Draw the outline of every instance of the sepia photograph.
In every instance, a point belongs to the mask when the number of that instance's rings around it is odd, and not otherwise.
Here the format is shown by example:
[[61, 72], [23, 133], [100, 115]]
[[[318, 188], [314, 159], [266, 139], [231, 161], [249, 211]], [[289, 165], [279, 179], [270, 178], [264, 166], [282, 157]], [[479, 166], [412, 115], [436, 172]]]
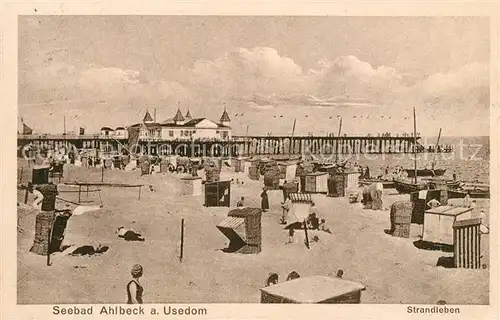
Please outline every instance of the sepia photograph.
[[[403, 304], [441, 306], [490, 305], [490, 82], [491, 22], [489, 17], [444, 16], [428, 17], [407, 16], [157, 15], [32, 15], [18, 15], [17, 54], [17, 301], [18, 305], [227, 303], [262, 304]], [[191, 314], [203, 315], [203, 309], [192, 308]], [[167, 305], [165, 315], [176, 314]]]

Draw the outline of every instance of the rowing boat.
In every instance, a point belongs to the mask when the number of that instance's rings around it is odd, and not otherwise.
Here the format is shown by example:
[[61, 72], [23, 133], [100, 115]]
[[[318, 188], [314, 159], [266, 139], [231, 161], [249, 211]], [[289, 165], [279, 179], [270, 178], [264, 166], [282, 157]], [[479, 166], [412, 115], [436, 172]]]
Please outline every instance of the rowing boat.
[[394, 181], [392, 180], [377, 179], [373, 178], [374, 179], [359, 179], [359, 184], [362, 186], [370, 185], [374, 183], [382, 183], [384, 189], [387, 189], [394, 188]]
[[[417, 169], [417, 177], [422, 177], [439, 176], [443, 176], [446, 171], [446, 169], [433, 169], [435, 170], [429, 169]], [[415, 170], [413, 169], [405, 169], [405, 170], [407, 173], [409, 178], [411, 178], [415, 177]]]
[[448, 192], [448, 198], [452, 199], [453, 198], [464, 198], [468, 193], [470, 196], [470, 198], [476, 198], [489, 199], [490, 197], [490, 189], [465, 190], [460, 188], [456, 188], [458, 189], [449, 189]]
[[424, 190], [428, 189], [428, 184], [426, 183], [414, 183], [393, 179], [394, 187], [398, 192], [398, 193], [402, 193], [405, 194], [417, 191]]

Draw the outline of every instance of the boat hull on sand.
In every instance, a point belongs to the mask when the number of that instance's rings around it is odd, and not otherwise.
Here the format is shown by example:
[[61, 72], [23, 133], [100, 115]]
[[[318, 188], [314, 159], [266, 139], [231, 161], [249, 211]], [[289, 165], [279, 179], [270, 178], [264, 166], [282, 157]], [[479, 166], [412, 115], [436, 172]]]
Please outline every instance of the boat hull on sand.
[[490, 198], [490, 194], [489, 190], [473, 191], [455, 190], [452, 189], [448, 190], [448, 198], [452, 199], [455, 198], [464, 198], [467, 194], [469, 191], [471, 199], [472, 198], [479, 198], [488, 199]]
[[[444, 174], [446, 171], [446, 169], [433, 169], [435, 170], [427, 169], [418, 169], [417, 172], [417, 177], [423, 177], [440, 176], [444, 175]], [[409, 178], [415, 177], [415, 170], [413, 169], [405, 169], [405, 170], [407, 173]]]
[[394, 186], [394, 188], [399, 192], [397, 193], [408, 194], [417, 191], [424, 190], [428, 189], [428, 185], [424, 183], [416, 183], [418, 184], [406, 182], [399, 180], [393, 180]]
[[360, 179], [358, 183], [362, 186], [370, 185], [374, 183], [382, 183], [384, 189], [389, 189], [394, 188], [394, 181], [390, 180], [374, 179]]

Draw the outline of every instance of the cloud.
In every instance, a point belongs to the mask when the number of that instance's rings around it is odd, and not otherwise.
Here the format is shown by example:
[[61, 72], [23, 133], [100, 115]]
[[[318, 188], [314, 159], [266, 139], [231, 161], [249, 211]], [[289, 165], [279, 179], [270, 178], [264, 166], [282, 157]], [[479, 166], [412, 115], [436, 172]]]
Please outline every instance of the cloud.
[[[82, 123], [99, 119], [100, 123], [95, 126], [116, 125], [120, 123], [110, 123], [109, 114], [114, 114], [121, 121], [137, 122], [147, 108], [158, 107], [159, 119], [170, 117], [175, 111], [177, 101], [190, 108], [192, 114], [208, 115], [216, 111], [210, 106], [220, 106], [222, 101], [232, 102], [232, 108], [251, 108], [260, 112], [277, 112], [281, 106], [295, 105], [300, 107], [329, 104], [345, 106], [342, 112], [364, 106], [372, 107], [365, 112], [411, 112], [403, 109], [413, 106], [441, 106], [439, 114], [432, 111], [435, 107], [429, 107], [429, 113], [439, 118], [453, 118], [457, 111], [470, 115], [475, 113], [477, 105], [487, 106], [489, 102], [489, 69], [487, 64], [473, 63], [445, 73], [438, 73], [422, 79], [388, 66], [374, 66], [351, 55], [338, 57], [332, 60], [321, 61], [317, 69], [305, 71], [290, 58], [282, 55], [273, 48], [257, 47], [235, 49], [211, 60], [201, 60], [182, 72], [176, 79], [170, 79], [137, 70], [106, 66], [77, 64], [71, 65], [64, 62], [65, 50], [61, 48], [50, 52], [43, 52], [24, 62], [19, 79], [21, 105], [26, 103], [26, 109], [33, 113], [40, 103], [58, 101], [74, 110], [92, 112], [93, 116], [88, 119], [80, 118]], [[360, 102], [362, 106], [335, 101], [344, 94], [356, 102]], [[262, 126], [266, 128], [274, 124], [268, 123]], [[58, 112], [53, 107], [50, 112]], [[97, 103], [101, 100], [107, 103]]]
[[20, 76], [20, 102], [24, 104], [63, 101], [84, 100], [89, 101], [111, 100], [119, 102], [127, 102], [131, 104], [135, 102], [148, 104], [173, 103], [178, 100], [187, 100], [190, 92], [178, 82], [160, 79], [147, 78], [144, 74], [137, 70], [130, 70], [113, 67], [105, 67], [93, 65], [89, 66], [80, 65], [76, 66], [51, 60], [36, 67]]
[[303, 91], [306, 83], [301, 68], [291, 58], [280, 56], [276, 50], [271, 48], [258, 47], [250, 49], [239, 48], [227, 53], [220, 57], [209, 61], [205, 60], [196, 62], [192, 68], [188, 70], [186, 82], [190, 85], [202, 96], [214, 99], [227, 99], [231, 97], [243, 98], [257, 94], [265, 96], [274, 95], [288, 95], [298, 91]]
[[381, 102], [393, 102], [401, 94], [407, 91], [408, 87], [405, 84], [408, 80], [406, 75], [400, 74], [395, 68], [384, 66], [380, 66], [375, 69], [372, 65], [353, 56], [341, 56], [332, 61], [322, 61], [320, 70], [312, 70], [309, 72], [311, 81], [316, 89], [315, 94], [321, 97], [346, 96], [367, 99], [374, 103]]
[[422, 94], [424, 101], [443, 104], [474, 104], [474, 106], [478, 104], [489, 105], [489, 69], [487, 64], [473, 63], [464, 66], [456, 70], [446, 73], [438, 73], [433, 75], [426, 79], [418, 86], [416, 91]]

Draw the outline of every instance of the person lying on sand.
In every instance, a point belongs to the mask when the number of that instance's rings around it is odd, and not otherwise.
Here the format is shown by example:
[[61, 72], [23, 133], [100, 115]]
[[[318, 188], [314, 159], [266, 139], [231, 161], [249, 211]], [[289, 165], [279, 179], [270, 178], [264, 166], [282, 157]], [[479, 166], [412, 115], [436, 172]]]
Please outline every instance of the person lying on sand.
[[319, 225], [319, 230], [322, 231], [326, 232], [330, 234], [332, 234], [331, 230], [330, 230], [326, 224], [326, 220], [325, 219], [321, 219], [321, 223]]
[[109, 247], [107, 246], [101, 246], [100, 244], [95, 247], [91, 245], [87, 245], [81, 246], [72, 251], [69, 255], [76, 256], [80, 255], [82, 256], [87, 255], [91, 256], [92, 255], [101, 254], [107, 251], [108, 251]]
[[155, 190], [154, 187], [152, 185], [148, 185], [150, 186], [148, 187], [150, 192], [156, 192], [156, 188]]
[[118, 228], [116, 232], [118, 235], [118, 237], [123, 238], [127, 241], [145, 241], [141, 234], [135, 231], [130, 229], [126, 229], [122, 226]]

